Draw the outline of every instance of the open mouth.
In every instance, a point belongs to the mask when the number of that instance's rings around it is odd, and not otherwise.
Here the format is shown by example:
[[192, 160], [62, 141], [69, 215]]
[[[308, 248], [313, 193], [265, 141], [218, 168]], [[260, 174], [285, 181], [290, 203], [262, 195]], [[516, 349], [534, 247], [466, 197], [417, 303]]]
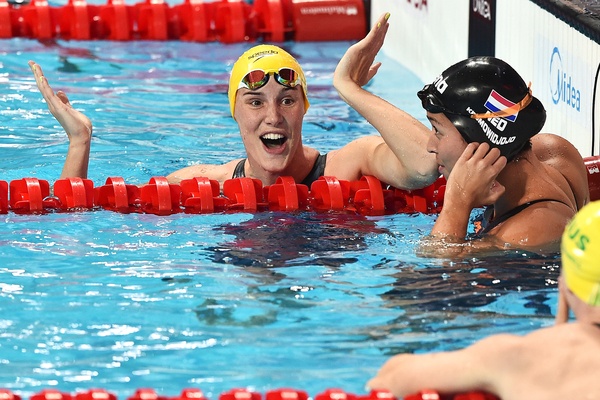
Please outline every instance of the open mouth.
[[270, 133], [271, 134], [266, 134], [262, 136], [260, 138], [264, 145], [269, 148], [273, 148], [282, 146], [287, 140], [287, 139], [288, 138], [283, 135]]

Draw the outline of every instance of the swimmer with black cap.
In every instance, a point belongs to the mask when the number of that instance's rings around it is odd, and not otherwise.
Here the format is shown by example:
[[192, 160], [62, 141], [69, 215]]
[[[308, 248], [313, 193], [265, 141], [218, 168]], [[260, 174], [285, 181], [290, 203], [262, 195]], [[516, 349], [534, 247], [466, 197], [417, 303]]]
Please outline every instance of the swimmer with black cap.
[[[533, 94], [531, 88], [508, 63], [493, 57], [473, 57], [456, 63], [417, 93], [433, 127], [427, 149], [436, 156], [439, 172], [447, 178], [447, 183], [443, 208], [429, 236], [422, 243], [423, 254], [447, 256], [486, 250], [512, 248], [543, 252], [557, 252], [562, 231], [574, 213], [589, 201], [586, 170], [581, 156], [574, 146], [560, 136], [539, 133], [544, 125], [546, 113], [542, 104]], [[490, 205], [483, 222], [483, 228], [474, 239], [466, 237], [472, 209]], [[438, 246], [441, 241], [459, 246]]]
[[531, 86], [526, 84], [512, 67], [502, 60], [491, 57], [473, 57], [454, 65], [447, 70], [431, 84], [426, 85], [417, 95], [421, 100], [424, 109], [432, 113], [443, 113], [452, 123], [467, 142], [487, 143], [492, 147], [498, 148], [501, 154], [510, 161], [528, 144], [530, 139], [542, 130], [546, 117], [546, 112], [540, 101], [532, 95]]
[[[559, 303], [555, 325], [539, 329], [525, 335], [499, 334], [487, 337], [465, 348], [453, 351], [421, 354], [398, 354], [389, 359], [367, 385], [368, 389], [388, 390], [399, 398], [425, 390], [434, 390], [443, 395], [479, 391], [485, 391], [504, 399], [522, 400], [541, 399], [547, 400], [584, 399], [599, 399], [598, 371], [600, 371], [600, 258], [600, 201], [595, 201], [583, 207], [575, 216], [566, 228], [562, 236], [562, 266], [559, 279]], [[567, 324], [569, 309], [573, 311], [576, 320]]]

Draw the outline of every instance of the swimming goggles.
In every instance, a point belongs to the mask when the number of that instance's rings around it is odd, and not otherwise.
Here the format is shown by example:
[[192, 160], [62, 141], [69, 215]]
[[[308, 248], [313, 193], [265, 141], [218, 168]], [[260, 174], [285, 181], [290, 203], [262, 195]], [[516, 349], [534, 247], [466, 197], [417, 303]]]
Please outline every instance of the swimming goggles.
[[301, 83], [300, 76], [296, 71], [290, 68], [285, 67], [280, 69], [277, 71], [266, 71], [258, 69], [248, 72], [242, 79], [237, 89], [244, 88], [251, 90], [256, 90], [266, 85], [269, 79], [270, 75], [273, 75], [277, 82], [283, 86], [293, 88]]
[[484, 113], [470, 114], [466, 112], [462, 113], [451, 110], [443, 106], [439, 99], [431, 92], [431, 85], [427, 85], [416, 94], [422, 100], [422, 107], [427, 111], [433, 113], [447, 113], [469, 117], [473, 119], [484, 119], [496, 117], [506, 117], [514, 115], [529, 105], [533, 99], [531, 87], [531, 82], [528, 86], [528, 91], [525, 96], [520, 102], [516, 103], [509, 107], [494, 112], [490, 111]]
[[427, 84], [421, 91], [417, 92], [417, 96], [421, 99], [422, 107], [427, 111], [435, 114], [444, 113], [448, 113], [457, 115], [470, 116], [470, 114], [460, 113], [449, 109], [443, 106], [439, 99], [431, 92], [431, 86], [433, 85]]

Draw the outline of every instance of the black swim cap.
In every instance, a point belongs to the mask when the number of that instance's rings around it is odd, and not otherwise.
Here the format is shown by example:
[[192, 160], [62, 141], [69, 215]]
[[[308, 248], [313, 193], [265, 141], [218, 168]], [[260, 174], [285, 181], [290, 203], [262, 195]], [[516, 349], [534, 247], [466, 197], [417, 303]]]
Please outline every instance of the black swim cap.
[[434, 113], [443, 113], [451, 121], [467, 142], [489, 143], [493, 147], [497, 147], [509, 161], [522, 150], [531, 137], [538, 133], [543, 127], [546, 117], [545, 109], [539, 100], [532, 96], [530, 89], [516, 71], [504, 61], [493, 57], [471, 57], [450, 67], [431, 83], [417, 93], [425, 110]]

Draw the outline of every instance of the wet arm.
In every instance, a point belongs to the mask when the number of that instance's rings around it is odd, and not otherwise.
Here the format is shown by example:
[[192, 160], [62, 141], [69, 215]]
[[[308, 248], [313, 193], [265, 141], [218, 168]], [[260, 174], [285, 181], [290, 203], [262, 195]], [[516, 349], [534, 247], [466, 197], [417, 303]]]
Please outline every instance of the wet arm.
[[64, 129], [69, 139], [69, 146], [66, 158], [60, 178], [76, 177], [87, 178], [92, 134], [92, 123], [86, 116], [72, 107], [66, 94], [61, 91], [54, 92], [50, 86], [40, 66], [34, 62], [30, 60], [29, 65], [35, 77], [37, 86], [39, 90], [46, 102], [49, 110]]
[[473, 391], [485, 391], [496, 395], [513, 379], [518, 379], [519, 371], [513, 367], [521, 338], [511, 335], [495, 335], [482, 340], [469, 347], [455, 351], [432, 353], [415, 355], [403, 354], [395, 356], [388, 360], [373, 379], [366, 383], [369, 389], [382, 389], [390, 391], [397, 397], [401, 397], [427, 389], [437, 391], [443, 394], [463, 393]]
[[397, 187], [410, 189], [427, 186], [438, 178], [437, 166], [434, 155], [427, 153], [428, 128], [412, 116], [363, 88], [376, 73], [381, 64], [373, 62], [382, 45], [388, 28], [388, 14], [381, 16], [373, 28], [365, 38], [349, 48], [338, 64], [334, 76], [334, 85], [342, 99], [359, 113], [373, 126], [378, 130], [391, 152], [379, 152], [383, 157], [369, 157], [370, 163], [379, 164], [367, 169], [382, 171], [383, 176], [377, 176], [382, 180]]

